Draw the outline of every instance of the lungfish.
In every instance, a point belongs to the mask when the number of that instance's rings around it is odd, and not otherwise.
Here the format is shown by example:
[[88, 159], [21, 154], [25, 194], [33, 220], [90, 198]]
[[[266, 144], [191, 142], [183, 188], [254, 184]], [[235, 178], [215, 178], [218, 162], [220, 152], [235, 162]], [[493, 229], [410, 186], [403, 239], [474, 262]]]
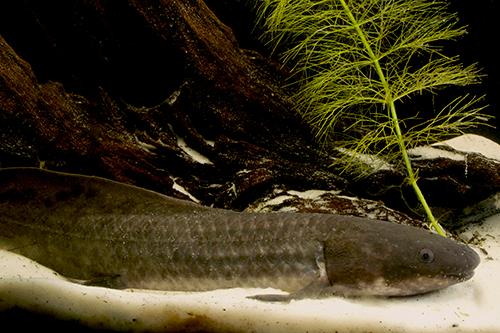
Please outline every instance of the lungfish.
[[70, 279], [105, 285], [112, 288], [132, 288], [183, 291], [197, 291], [236, 287], [277, 288], [289, 293], [254, 295], [258, 300], [283, 301], [295, 298], [315, 298], [333, 295], [352, 296], [368, 295], [401, 296], [426, 293], [470, 279], [480, 260], [475, 251], [466, 245], [419, 228], [366, 218], [329, 214], [301, 213], [251, 213], [212, 208], [166, 196], [149, 190], [97, 177], [55, 172], [32, 168], [0, 168], [0, 247], [30, 258]]

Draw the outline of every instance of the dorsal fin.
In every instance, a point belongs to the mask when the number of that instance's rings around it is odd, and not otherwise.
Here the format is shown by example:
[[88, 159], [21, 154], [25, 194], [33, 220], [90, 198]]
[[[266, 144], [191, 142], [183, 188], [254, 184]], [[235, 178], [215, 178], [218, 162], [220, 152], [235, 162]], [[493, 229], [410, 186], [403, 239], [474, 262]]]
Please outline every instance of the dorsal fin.
[[130, 208], [135, 207], [130, 211], [145, 209], [152, 212], [159, 212], [166, 211], [170, 213], [191, 213], [198, 210], [203, 211], [208, 208], [185, 200], [181, 200], [142, 188], [117, 182], [99, 177], [65, 173], [35, 168], [5, 168], [0, 170], [0, 203], [13, 203], [42, 204], [47, 207], [64, 204], [69, 201], [74, 205], [88, 206], [92, 203], [98, 207], [103, 207], [111, 212], [116, 208], [123, 209], [125, 204]]

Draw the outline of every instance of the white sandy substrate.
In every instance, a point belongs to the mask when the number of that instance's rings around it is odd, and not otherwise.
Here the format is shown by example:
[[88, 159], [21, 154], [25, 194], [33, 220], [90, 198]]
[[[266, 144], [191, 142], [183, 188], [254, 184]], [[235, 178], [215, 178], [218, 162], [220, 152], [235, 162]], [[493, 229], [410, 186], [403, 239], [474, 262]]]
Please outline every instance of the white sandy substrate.
[[114, 290], [105, 288], [84, 286], [66, 281], [51, 271], [25, 258], [6, 251], [0, 251], [0, 307], [5, 309], [14, 306], [49, 314], [58, 318], [76, 320], [85, 325], [116, 330], [181, 331], [183, 327], [193, 327], [193, 323], [204, 325], [211, 330], [246, 332], [364, 332], [500, 332], [500, 235], [500, 214], [486, 220], [483, 224], [474, 226], [463, 234], [468, 239], [474, 232], [484, 238], [481, 247], [488, 252], [478, 251], [483, 259], [473, 279], [438, 292], [418, 297], [394, 298], [349, 299], [337, 297], [321, 300], [309, 300], [293, 301], [287, 304], [269, 303], [248, 299], [244, 296], [268, 292], [269, 290], [249, 290], [237, 289], [198, 293], [168, 293]]

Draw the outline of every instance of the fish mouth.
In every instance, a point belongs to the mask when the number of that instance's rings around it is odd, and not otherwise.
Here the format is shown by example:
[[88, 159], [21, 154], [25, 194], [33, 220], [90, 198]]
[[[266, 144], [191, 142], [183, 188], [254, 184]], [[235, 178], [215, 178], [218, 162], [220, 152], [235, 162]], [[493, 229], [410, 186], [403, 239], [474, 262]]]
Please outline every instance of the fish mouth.
[[470, 270], [457, 273], [442, 274], [431, 277], [432, 276], [420, 276], [414, 279], [408, 279], [387, 289], [380, 293], [381, 295], [393, 297], [408, 296], [412, 296], [434, 292], [448, 287], [465, 281], [471, 279], [474, 275], [474, 270]]
[[458, 284], [458, 282], [463, 282], [470, 279], [474, 276], [475, 273], [474, 270], [473, 270], [462, 272], [458, 274], [453, 274], [447, 275], [447, 279], [448, 278], [455, 280]]

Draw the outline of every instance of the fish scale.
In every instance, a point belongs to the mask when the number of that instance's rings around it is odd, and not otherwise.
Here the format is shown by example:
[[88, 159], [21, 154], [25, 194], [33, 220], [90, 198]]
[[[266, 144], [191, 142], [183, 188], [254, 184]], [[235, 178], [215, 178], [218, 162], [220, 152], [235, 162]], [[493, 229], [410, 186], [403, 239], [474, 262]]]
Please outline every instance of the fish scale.
[[[292, 297], [314, 297], [320, 294], [356, 295], [360, 294], [403, 295], [426, 292], [470, 278], [479, 261], [476, 253], [467, 246], [416, 228], [356, 217], [326, 214], [274, 213], [244, 213], [205, 207], [136, 187], [100, 178], [60, 173], [31, 168], [0, 169], [0, 246], [30, 258], [69, 278], [116, 288], [132, 288], [191, 291], [238, 287], [271, 287], [290, 292]], [[426, 263], [418, 258], [423, 248], [435, 256], [434, 263]], [[263, 300], [277, 300], [277, 295], [261, 295]]]
[[[216, 281], [219, 277], [224, 278], [224, 287], [258, 287], [262, 280], [258, 276], [266, 275], [266, 280], [277, 281], [273, 276], [294, 275], [309, 278], [309, 283], [314, 278], [317, 270], [314, 257], [320, 244], [315, 240], [297, 242], [301, 233], [291, 232], [299, 227], [294, 222], [279, 215], [273, 216], [258, 214], [242, 228], [238, 214], [228, 217], [217, 214], [199, 215], [200, 220], [187, 219], [182, 215], [169, 217], [167, 224], [164, 216], [151, 217], [133, 213], [133, 218], [121, 219], [121, 214], [93, 215], [80, 209], [76, 214], [65, 212], [73, 222], [62, 228], [48, 215], [37, 224], [17, 224], [18, 228], [33, 229], [22, 233], [30, 235], [30, 241], [35, 244], [16, 251], [54, 269], [67, 277], [83, 280], [92, 280], [96, 276], [121, 274], [120, 278], [110, 281], [107, 285], [118, 287], [150, 288], [161, 283], [152, 280], [163, 280], [162, 289], [175, 290], [207, 290], [218, 283], [213, 283], [204, 287], [199, 284], [191, 286], [184, 282], [207, 277]], [[88, 260], [78, 263], [72, 258], [76, 254], [84, 258], [101, 258], [98, 263]], [[269, 286], [290, 290], [293, 285], [268, 283]], [[250, 233], [246, 228], [253, 223], [252, 229], [266, 232]], [[174, 276], [178, 279], [165, 280], [168, 276]], [[125, 273], [122, 267], [128, 267]]]

